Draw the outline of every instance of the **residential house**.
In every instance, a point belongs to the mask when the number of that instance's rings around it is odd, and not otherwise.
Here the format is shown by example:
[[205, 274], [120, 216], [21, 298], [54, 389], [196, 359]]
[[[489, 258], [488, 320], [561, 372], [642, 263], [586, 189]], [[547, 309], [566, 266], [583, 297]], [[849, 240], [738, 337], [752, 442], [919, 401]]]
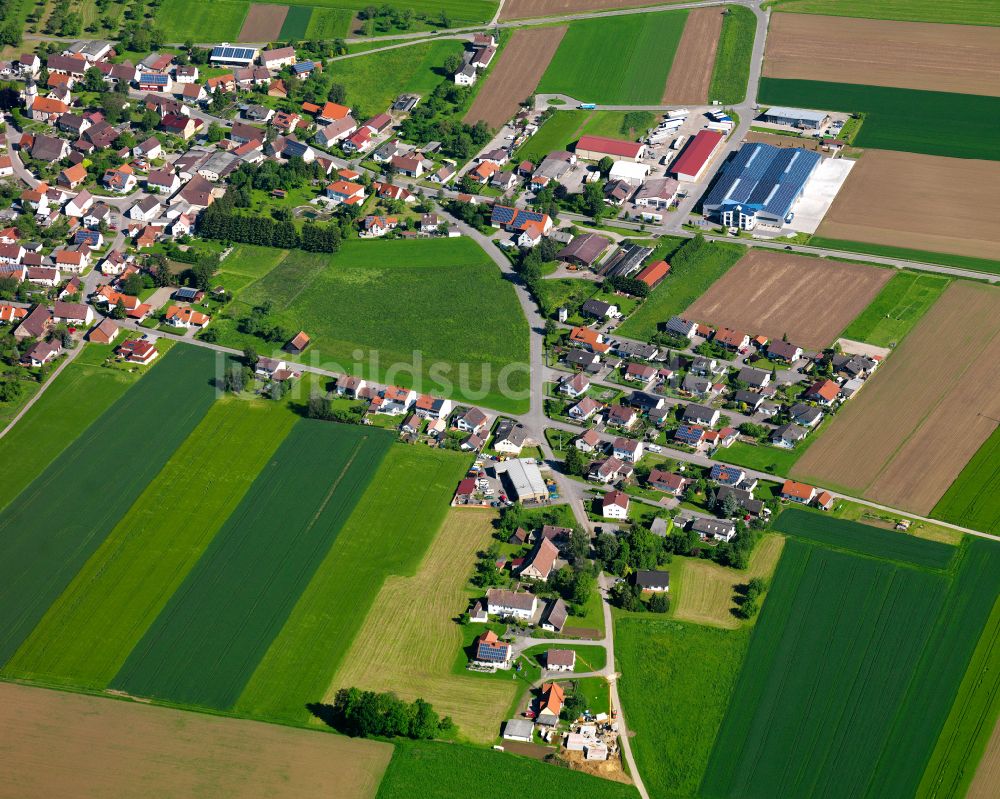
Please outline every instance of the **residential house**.
[[117, 348], [116, 353], [121, 357], [128, 362], [144, 365], [149, 363], [156, 358], [159, 353], [153, 341], [145, 337], [137, 339], [130, 339], [125, 341]]
[[702, 426], [687, 424], [681, 424], [674, 432], [674, 439], [680, 443], [690, 446], [696, 449], [703, 449], [702, 445], [703, 437], [706, 431]]
[[736, 351], [742, 350], [748, 346], [750, 340], [748, 335], [740, 331], [733, 330], [725, 327], [720, 327], [714, 332], [713, 341], [728, 349]]
[[795, 403], [789, 410], [789, 418], [791, 422], [808, 428], [812, 428], [819, 424], [823, 417], [823, 412], [817, 407], [803, 403]]
[[772, 359], [784, 362], [791, 363], [800, 359], [803, 354], [803, 350], [797, 346], [785, 341], [772, 341], [767, 348], [767, 354]]
[[488, 427], [489, 419], [482, 411], [475, 407], [470, 407], [455, 419], [454, 425], [459, 431], [477, 434], [481, 433]]
[[21, 358], [21, 363], [36, 368], [40, 367], [55, 360], [60, 355], [63, 353], [63, 347], [59, 341], [38, 341], [29, 348]]
[[202, 123], [194, 117], [176, 114], [168, 114], [161, 119], [160, 127], [169, 134], [178, 136], [185, 140], [189, 139], [202, 127]]
[[654, 468], [650, 472], [648, 479], [649, 486], [656, 489], [676, 497], [681, 497], [692, 481], [680, 475]]
[[575, 670], [576, 652], [572, 650], [560, 649], [548, 649], [545, 655], [545, 668], [549, 671], [571, 672]]
[[590, 387], [590, 381], [583, 373], [576, 373], [572, 375], [564, 377], [560, 382], [558, 392], [568, 397], [575, 398], [585, 394]]
[[589, 419], [602, 408], [602, 404], [590, 397], [584, 397], [567, 411], [568, 416], [578, 422], [584, 422]]
[[357, 122], [350, 116], [332, 122], [318, 129], [315, 135], [316, 144], [326, 147], [330, 147], [343, 141], [356, 132], [358, 128]]
[[171, 195], [180, 187], [180, 178], [170, 169], [159, 169], [150, 171], [147, 175], [146, 180], [146, 187], [148, 192], [154, 192], [162, 194]]
[[510, 618], [526, 620], [531, 620], [537, 612], [538, 600], [533, 593], [521, 591], [514, 591], [498, 588], [489, 588], [486, 593], [486, 609], [488, 614], [505, 618]]
[[718, 541], [729, 542], [735, 537], [736, 533], [735, 523], [730, 520], [699, 517], [692, 522], [691, 528], [701, 536], [706, 539], [710, 538]]
[[63, 139], [43, 134], [36, 134], [30, 149], [31, 158], [38, 160], [51, 163], [61, 160], [67, 156], [69, 152], [69, 145], [67, 141]]
[[696, 336], [698, 325], [696, 322], [685, 320], [678, 316], [673, 316], [666, 324], [666, 332], [684, 336], [690, 340]]
[[815, 498], [816, 507], [822, 510], [827, 511], [833, 508], [835, 500], [834, 496], [829, 491], [821, 491]]
[[617, 404], [609, 406], [607, 413], [607, 425], [626, 429], [630, 429], [638, 420], [638, 412], [633, 408]]
[[29, 338], [41, 338], [53, 327], [52, 309], [43, 305], [36, 305], [21, 322], [14, 331], [13, 336], [19, 341]]
[[75, 164], [62, 170], [57, 179], [58, 185], [71, 189], [75, 189], [80, 184], [86, 180], [87, 176], [86, 168], [82, 164]]
[[209, 316], [201, 312], [195, 310], [189, 306], [180, 306], [172, 305], [168, 309], [165, 315], [165, 323], [171, 326], [186, 329], [193, 327], [203, 328], [209, 324], [210, 320]]
[[137, 180], [133, 170], [129, 165], [125, 164], [119, 167], [108, 169], [105, 173], [102, 181], [104, 186], [115, 193], [126, 194], [132, 191], [137, 186]]
[[541, 693], [538, 700], [535, 720], [537, 724], [554, 728], [558, 723], [565, 698], [564, 690], [558, 682], [543, 683]]
[[260, 52], [260, 61], [261, 65], [270, 70], [278, 70], [283, 66], [288, 65], [292, 65], [296, 63], [296, 53], [293, 47], [287, 46], [270, 50], [264, 50]]
[[562, 598], [557, 598], [549, 603], [541, 624], [542, 629], [553, 632], [561, 633], [568, 619], [569, 613], [566, 605]]
[[641, 441], [635, 439], [619, 437], [614, 440], [612, 447], [613, 456], [626, 463], [636, 463], [641, 459], [643, 452], [643, 445]]
[[629, 496], [623, 492], [618, 490], [613, 490], [606, 493], [601, 500], [602, 514], [605, 518], [622, 519], [627, 519], [630, 501]]
[[682, 419], [687, 424], [701, 425], [707, 427], [714, 427], [718, 422], [720, 415], [720, 411], [711, 407], [694, 403], [690, 403], [685, 408]]
[[365, 189], [364, 185], [343, 180], [337, 180], [327, 186], [325, 190], [326, 197], [336, 200], [341, 203], [351, 205], [363, 202], [365, 198]]
[[541, 538], [532, 553], [525, 560], [519, 572], [521, 577], [547, 581], [553, 569], [559, 553], [557, 548], [548, 538]]
[[65, 249], [61, 249], [54, 252], [54, 260], [57, 270], [66, 273], [80, 274], [90, 263], [89, 248], [85, 247], [84, 248], [71, 250]]
[[599, 434], [594, 429], [588, 429], [575, 439], [574, 444], [578, 450], [587, 453], [591, 453], [597, 450], [602, 446]]
[[740, 485], [747, 476], [745, 471], [740, 467], [723, 464], [714, 464], [711, 469], [708, 477], [720, 485], [734, 487]]
[[596, 461], [590, 465], [588, 472], [588, 478], [606, 484], [613, 483], [630, 476], [634, 470], [632, 466], [613, 456], [604, 459]]
[[53, 321], [57, 323], [65, 323], [71, 326], [76, 326], [89, 325], [93, 320], [93, 310], [90, 306], [83, 303], [74, 303], [57, 300], [54, 304], [53, 313]]
[[805, 428], [793, 423], [789, 423], [776, 428], [771, 435], [771, 442], [776, 446], [791, 449], [797, 443], [805, 438], [808, 432]]
[[599, 319], [610, 319], [617, 318], [621, 315], [618, 306], [594, 299], [588, 299], [581, 307], [581, 312], [586, 315]]
[[651, 382], [658, 372], [651, 366], [645, 364], [629, 363], [626, 367], [623, 375], [624, 379], [633, 382], [638, 382], [647, 385]]
[[840, 388], [839, 384], [832, 380], [826, 379], [815, 382], [809, 386], [802, 395], [804, 399], [814, 401], [825, 407], [831, 407], [837, 400], [840, 393]]
[[761, 369], [745, 366], [738, 371], [737, 380], [748, 385], [752, 388], [759, 389], [763, 388], [769, 385], [771, 377], [770, 372]]
[[660, 593], [669, 591], [669, 572], [653, 570], [637, 570], [635, 574], [635, 585], [643, 591]]
[[370, 238], [381, 237], [398, 226], [398, 218], [394, 216], [369, 215], [364, 218], [361, 223], [361, 227], [359, 235], [363, 238]]
[[780, 492], [780, 497], [786, 500], [802, 504], [809, 504], [814, 498], [817, 492], [816, 488], [809, 485], [791, 480], [785, 480]]
[[521, 424], [509, 419], [504, 419], [499, 422], [495, 432], [492, 444], [492, 448], [498, 452], [508, 454], [519, 455], [524, 446], [531, 440], [527, 428]]
[[506, 668], [509, 664], [512, 652], [511, 644], [500, 641], [496, 633], [491, 630], [487, 630], [475, 639], [475, 651], [474, 660], [482, 664], [497, 667]]
[[138, 221], [146, 222], [156, 218], [160, 215], [162, 207], [160, 202], [155, 194], [148, 194], [132, 206], [127, 213], [128, 218]]

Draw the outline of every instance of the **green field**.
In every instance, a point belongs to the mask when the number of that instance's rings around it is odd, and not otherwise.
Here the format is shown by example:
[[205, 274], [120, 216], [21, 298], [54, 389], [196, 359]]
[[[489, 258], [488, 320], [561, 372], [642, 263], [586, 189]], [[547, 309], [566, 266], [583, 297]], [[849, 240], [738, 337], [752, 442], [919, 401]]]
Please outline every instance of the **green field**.
[[300, 723], [306, 719], [305, 702], [321, 700], [387, 576], [414, 574], [443, 520], [457, 481], [463, 476], [471, 460], [468, 455], [422, 447], [395, 446], [390, 449], [347, 522], [242, 693], [236, 706], [238, 712], [258, 718]]
[[953, 573], [933, 572], [880, 559], [836, 552], [794, 539], [788, 541], [755, 631], [701, 789], [705, 797], [846, 796], [913, 797], [994, 604], [1000, 572], [1000, 547], [984, 540], [966, 541]]
[[355, 111], [358, 120], [384, 111], [400, 93], [430, 94], [445, 77], [443, 65], [448, 56], [462, 52], [462, 43], [454, 40], [444, 40], [391, 50], [366, 54], [362, 56], [331, 62], [328, 68], [334, 82], [345, 86], [347, 102]]
[[[469, 238], [416, 240], [346, 240], [340, 252], [331, 256], [295, 251], [261, 279], [238, 294], [228, 313], [238, 317], [248, 313], [252, 304], [272, 300], [278, 320], [293, 330], [305, 329], [314, 342], [305, 357], [319, 357], [329, 369], [359, 373], [371, 379], [391, 379], [397, 383], [456, 398], [464, 397], [492, 408], [514, 412], [526, 411], [528, 400], [511, 398], [502, 392], [505, 366], [528, 363], [527, 323], [512, 288], [486, 254]], [[237, 347], [253, 343], [263, 352], [269, 345], [238, 331], [234, 318], [221, 318], [213, 324], [219, 343]], [[508, 384], [512, 393], [527, 394], [527, 370], [515, 365]], [[405, 367], [389, 375], [397, 363]]]
[[571, 22], [565, 35], [537, 88], [538, 93], [565, 94], [581, 102], [648, 104], [659, 104], [687, 16], [686, 10], [589, 19]]
[[214, 0], [207, 2], [200, 0], [163, 0], [156, 10], [156, 25], [163, 33], [166, 42], [179, 43], [191, 39], [197, 42], [215, 41], [220, 42], [225, 41], [236, 42], [250, 6], [249, 0]]
[[395, 743], [395, 751], [377, 793], [377, 799], [451, 799], [477, 794], [476, 785], [489, 786], [489, 793], [499, 796], [536, 796], [585, 797], [589, 799], [633, 799], [637, 795], [633, 787], [563, 768], [554, 767], [532, 759], [465, 745], [434, 742], [413, 742], [402, 739]]
[[932, 517], [989, 533], [1000, 534], [1000, 427], [981, 446], [931, 512]]
[[[0, 539], [5, 543], [0, 564], [0, 664], [6, 663], [138, 496], [203, 417], [212, 402], [214, 391], [211, 384], [215, 354], [201, 348], [176, 346], [156, 367], [78, 436], [5, 510], [0, 520]], [[127, 464], [119, 464], [116, 457], [127, 458]]]
[[293, 40], [302, 40], [306, 35], [314, 9], [307, 6], [290, 6], [277, 38], [284, 41]]
[[355, 12], [343, 9], [314, 7], [312, 11], [306, 33], [306, 37], [310, 40], [321, 40], [347, 37], [350, 33], [350, 28]]
[[576, 109], [557, 111], [543, 123], [539, 130], [518, 149], [513, 161], [530, 160], [537, 164], [552, 151], [569, 148], [579, 137], [579, 132], [594, 112]]
[[622, 673], [619, 689], [627, 724], [635, 733], [632, 744], [638, 767], [647, 788], [654, 797], [695, 797], [737, 679], [749, 639], [749, 628], [731, 631], [675, 621], [657, 621], [620, 616], [615, 623], [616, 664]]
[[245, 401], [228, 397], [218, 400], [117, 524], [3, 671], [8, 676], [103, 689], [116, 673], [234, 509], [297, 418], [281, 403]]
[[786, 475], [812, 442], [816, 440], [818, 431], [814, 431], [802, 442], [790, 449], [761, 444], [755, 445], [738, 441], [726, 448], [718, 450], [713, 457], [722, 462], [779, 475]]
[[0, 508], [4, 507], [32, 481], [61, 452], [67, 447], [77, 433], [121, 397], [142, 373], [101, 367], [101, 363], [111, 350], [110, 346], [87, 344], [85, 350], [59, 374], [34, 405], [0, 443]]
[[329, 549], [392, 442], [392, 436], [379, 430], [299, 419], [201, 557], [138, 644], [112, 682], [112, 687], [132, 694], [224, 709], [233, 705]]
[[921, 538], [852, 521], [832, 518], [818, 511], [790, 507], [782, 511], [772, 525], [773, 529], [791, 536], [833, 548], [844, 549], [861, 554], [932, 569], [947, 569], [956, 555], [956, 548], [946, 544]]
[[873, 301], [843, 332], [843, 337], [885, 347], [896, 346], [937, 299], [951, 281], [948, 277], [910, 272], [896, 272]]
[[1000, 7], [992, 0], [955, 0], [946, 4], [930, 0], [880, 0], [876, 3], [865, 0], [777, 0], [771, 4], [776, 11], [880, 19], [977, 25], [1000, 25]]
[[672, 264], [672, 271], [650, 294], [640, 307], [616, 330], [621, 336], [647, 340], [657, 333], [660, 325], [667, 322], [672, 316], [680, 314], [700, 296], [747, 252], [746, 248], [740, 245], [715, 242], [707, 242], [691, 258], [662, 256]]
[[926, 263], [938, 264], [991, 273], [1000, 273], [1000, 260], [994, 260], [969, 256], [912, 249], [859, 242], [854, 242], [813, 236], [809, 242], [811, 246], [855, 252]]
[[[790, 79], [765, 78], [761, 78], [759, 96], [761, 104], [782, 105], [848, 112], [863, 112], [867, 115], [854, 144], [859, 147], [901, 151], [962, 158], [1000, 160], [1000, 141], [994, 134], [1000, 115], [1000, 97]], [[948, 119], [949, 125], [933, 124], [935, 119]]]
[[718, 101], [724, 104], [738, 104], [744, 100], [749, 79], [750, 64], [756, 28], [756, 18], [752, 10], [744, 6], [729, 6], [724, 20], [719, 42], [709, 90], [709, 101]]

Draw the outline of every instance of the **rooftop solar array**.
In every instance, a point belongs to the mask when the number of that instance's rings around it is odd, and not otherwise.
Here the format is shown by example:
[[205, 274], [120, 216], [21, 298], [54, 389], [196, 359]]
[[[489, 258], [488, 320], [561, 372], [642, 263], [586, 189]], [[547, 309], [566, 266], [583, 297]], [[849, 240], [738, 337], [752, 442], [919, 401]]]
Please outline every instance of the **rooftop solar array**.
[[292, 71], [296, 74], [300, 74], [304, 72], [313, 70], [316, 67], [312, 61], [304, 61], [292, 65]]
[[143, 73], [140, 78], [140, 83], [153, 84], [167, 85], [169, 79], [168, 75], [155, 73]]
[[545, 214], [539, 212], [496, 205], [493, 210], [492, 219], [493, 224], [507, 225], [516, 227], [520, 227], [529, 222], [543, 222]]
[[817, 153], [799, 148], [778, 148], [764, 143], [750, 143], [743, 146], [732, 161], [726, 165], [719, 179], [709, 193], [704, 202], [705, 210], [710, 212], [739, 205], [746, 211], [758, 211], [784, 219], [822, 157]]
[[224, 45], [213, 47], [211, 58], [216, 59], [246, 61], [252, 61], [256, 55], [256, 48], [236, 47]]

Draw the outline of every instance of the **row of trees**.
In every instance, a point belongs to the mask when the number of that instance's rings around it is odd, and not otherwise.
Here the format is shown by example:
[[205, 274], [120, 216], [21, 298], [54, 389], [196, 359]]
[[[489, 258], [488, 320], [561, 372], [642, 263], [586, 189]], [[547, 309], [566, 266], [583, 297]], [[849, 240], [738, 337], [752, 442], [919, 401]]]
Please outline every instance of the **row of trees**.
[[449, 716], [442, 720], [430, 704], [420, 698], [409, 704], [399, 699], [392, 693], [378, 693], [351, 688], [344, 688], [337, 691], [332, 705], [312, 706], [312, 711], [337, 730], [353, 737], [406, 737], [414, 739], [430, 739], [454, 726]]
[[482, 120], [471, 126], [464, 123], [458, 118], [470, 101], [470, 90], [445, 79], [434, 90], [400, 125], [400, 136], [411, 141], [440, 140], [442, 154], [458, 159], [467, 159], [488, 144], [492, 136], [490, 129]]

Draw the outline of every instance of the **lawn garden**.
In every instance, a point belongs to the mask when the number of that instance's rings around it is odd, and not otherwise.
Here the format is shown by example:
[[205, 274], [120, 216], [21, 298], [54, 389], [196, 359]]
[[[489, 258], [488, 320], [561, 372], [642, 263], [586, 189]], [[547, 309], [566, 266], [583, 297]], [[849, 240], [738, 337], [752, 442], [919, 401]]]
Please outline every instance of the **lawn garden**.
[[843, 337], [884, 347], [897, 345], [941, 294], [950, 282], [948, 277], [902, 271], [895, 274], [883, 288], [875, 299], [843, 332]]

